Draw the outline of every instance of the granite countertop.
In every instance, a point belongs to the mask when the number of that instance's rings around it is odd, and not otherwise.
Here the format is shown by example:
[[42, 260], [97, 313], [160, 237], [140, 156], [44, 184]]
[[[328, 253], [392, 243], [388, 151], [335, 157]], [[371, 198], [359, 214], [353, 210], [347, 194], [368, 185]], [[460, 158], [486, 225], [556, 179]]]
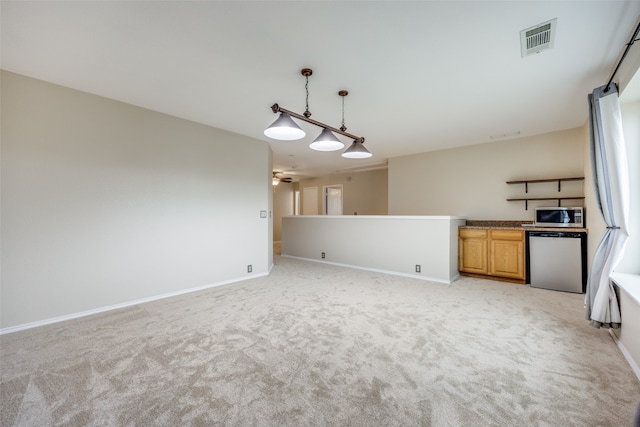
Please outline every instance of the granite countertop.
[[532, 221], [494, 220], [467, 220], [465, 225], [458, 228], [473, 229], [506, 229], [532, 231], [552, 231], [559, 232], [563, 231], [576, 232], [582, 232], [587, 233], [589, 229], [585, 228], [550, 227], [535, 227]]

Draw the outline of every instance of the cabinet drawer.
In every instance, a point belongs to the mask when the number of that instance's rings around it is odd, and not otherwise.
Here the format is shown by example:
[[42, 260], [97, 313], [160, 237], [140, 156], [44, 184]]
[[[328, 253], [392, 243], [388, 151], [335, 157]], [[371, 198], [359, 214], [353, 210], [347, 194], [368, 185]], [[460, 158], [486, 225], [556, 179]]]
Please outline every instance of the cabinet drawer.
[[483, 229], [459, 229], [459, 237], [462, 238], [486, 238], [487, 236], [487, 231], [489, 230]]
[[490, 230], [490, 236], [492, 240], [519, 240], [524, 241], [524, 230]]

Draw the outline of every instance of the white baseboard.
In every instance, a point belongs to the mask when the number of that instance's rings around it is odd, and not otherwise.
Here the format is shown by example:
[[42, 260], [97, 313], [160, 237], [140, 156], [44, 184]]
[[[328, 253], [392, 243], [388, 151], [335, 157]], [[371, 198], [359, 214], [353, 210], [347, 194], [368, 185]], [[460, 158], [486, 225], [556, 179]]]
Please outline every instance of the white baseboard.
[[612, 329], [609, 329], [609, 334], [613, 337], [614, 341], [627, 361], [639, 380], [640, 380], [640, 368], [619, 338], [615, 334]]
[[456, 277], [449, 281], [417, 274], [405, 273], [395, 271], [372, 268], [340, 263], [326, 261], [315, 259], [311, 259], [307, 258], [288, 255], [282, 255], [282, 257], [296, 259], [313, 262], [326, 264], [350, 268], [381, 273], [405, 277], [413, 278], [426, 281], [430, 281], [447, 284], [450, 284], [458, 278]]
[[270, 275], [271, 269], [266, 273], [261, 273], [251, 274], [237, 278], [196, 287], [154, 296], [126, 302], [61, 316], [38, 321], [0, 329], [0, 335], [7, 334], [60, 322], [79, 318], [109, 311], [128, 307], [153, 301], [216, 287], [236, 283], [255, 278], [266, 276]]

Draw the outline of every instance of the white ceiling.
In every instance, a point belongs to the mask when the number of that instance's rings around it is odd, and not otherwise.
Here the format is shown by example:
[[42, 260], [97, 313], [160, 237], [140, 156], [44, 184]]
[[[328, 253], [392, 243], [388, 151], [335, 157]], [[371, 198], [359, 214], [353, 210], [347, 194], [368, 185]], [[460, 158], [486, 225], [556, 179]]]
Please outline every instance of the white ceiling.
[[[640, 15], [640, 1], [518, 1], [387, 1], [280, 1], [181, 1], [1, 2], [1, 67], [7, 70], [202, 123], [266, 141], [273, 149], [274, 169], [301, 176], [313, 176], [383, 163], [389, 158], [444, 148], [491, 142], [490, 136], [519, 132], [520, 137], [582, 126], [587, 119], [587, 95], [595, 87], [605, 84]], [[268, 140], [262, 132], [276, 117], [269, 108], [274, 102], [302, 114], [305, 104], [303, 66], [314, 69], [309, 81], [309, 106], [314, 119], [339, 128], [341, 120], [341, 101], [337, 90], [346, 89], [345, 116], [348, 132], [367, 138], [365, 145], [375, 156], [365, 160], [346, 160], [337, 153], [320, 153], [307, 148], [320, 129], [304, 124], [307, 136], [303, 141], [287, 142]], [[519, 31], [557, 17], [555, 49], [521, 59]]]

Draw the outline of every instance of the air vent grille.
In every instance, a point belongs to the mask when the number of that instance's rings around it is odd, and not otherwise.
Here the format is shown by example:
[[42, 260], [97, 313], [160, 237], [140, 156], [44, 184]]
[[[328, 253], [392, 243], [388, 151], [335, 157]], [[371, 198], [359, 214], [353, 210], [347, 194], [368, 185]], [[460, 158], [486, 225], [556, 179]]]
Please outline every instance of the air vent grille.
[[555, 31], [557, 19], [552, 19], [552, 20], [542, 23], [530, 28], [520, 31], [521, 47], [521, 56], [525, 57], [554, 47]]

